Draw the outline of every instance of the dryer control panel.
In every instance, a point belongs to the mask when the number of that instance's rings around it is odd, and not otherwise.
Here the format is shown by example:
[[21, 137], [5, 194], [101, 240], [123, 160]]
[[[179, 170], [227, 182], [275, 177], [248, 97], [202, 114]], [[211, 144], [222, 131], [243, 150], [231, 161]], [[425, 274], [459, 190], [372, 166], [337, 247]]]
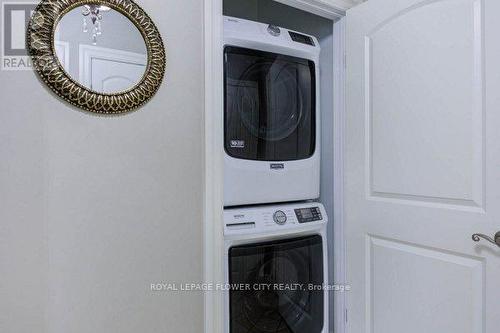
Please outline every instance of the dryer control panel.
[[305, 203], [301, 203], [278, 205], [273, 205], [259, 206], [240, 208], [229, 208], [224, 210], [224, 229], [225, 235], [232, 235], [253, 234], [287, 230], [308, 228], [327, 223], [327, 216], [323, 205], [316, 202], [309, 202]]

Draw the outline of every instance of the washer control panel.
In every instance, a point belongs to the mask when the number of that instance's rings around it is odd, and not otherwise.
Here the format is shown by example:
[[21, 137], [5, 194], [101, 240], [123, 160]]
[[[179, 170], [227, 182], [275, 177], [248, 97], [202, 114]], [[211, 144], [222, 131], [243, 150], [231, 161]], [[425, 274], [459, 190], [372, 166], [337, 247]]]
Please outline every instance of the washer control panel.
[[308, 202], [304, 203], [298, 203], [278, 205], [269, 205], [248, 207], [228, 208], [224, 210], [224, 231], [225, 235], [230, 235], [253, 234], [284, 231], [298, 228], [313, 227], [327, 223], [327, 217], [323, 204], [316, 202]]
[[321, 211], [319, 207], [306, 207], [308, 208], [303, 208], [295, 209], [295, 213], [297, 217], [299, 223], [308, 223], [316, 221], [321, 221], [322, 219], [322, 215]]

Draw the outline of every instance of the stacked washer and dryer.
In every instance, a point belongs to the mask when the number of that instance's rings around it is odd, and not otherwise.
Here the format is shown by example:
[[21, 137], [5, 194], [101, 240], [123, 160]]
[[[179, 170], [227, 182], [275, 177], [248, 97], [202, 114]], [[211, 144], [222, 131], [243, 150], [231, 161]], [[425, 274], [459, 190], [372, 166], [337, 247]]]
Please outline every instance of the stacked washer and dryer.
[[274, 26], [226, 16], [224, 22], [224, 146], [225, 150], [224, 177], [224, 232], [226, 251], [226, 281], [230, 286], [226, 299], [226, 333], [326, 333], [328, 329], [328, 296], [323, 286], [327, 284], [327, 241], [326, 234], [327, 216], [323, 205], [318, 202], [320, 186], [320, 164], [319, 43], [316, 37]]

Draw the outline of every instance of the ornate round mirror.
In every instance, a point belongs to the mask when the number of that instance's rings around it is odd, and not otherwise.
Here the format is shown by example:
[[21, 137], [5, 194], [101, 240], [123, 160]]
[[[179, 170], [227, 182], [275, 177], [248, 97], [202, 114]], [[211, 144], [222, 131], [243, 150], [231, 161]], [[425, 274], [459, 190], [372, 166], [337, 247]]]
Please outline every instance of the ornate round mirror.
[[43, 0], [36, 9], [32, 17], [28, 31], [28, 47], [36, 70], [43, 81], [58, 95], [71, 104], [91, 112], [110, 114], [117, 114], [134, 110], [149, 101], [160, 87], [165, 71], [165, 51], [161, 37], [155, 25], [143, 9], [130, 0], [100, 0], [96, 1], [68, 0], [53, 1]]

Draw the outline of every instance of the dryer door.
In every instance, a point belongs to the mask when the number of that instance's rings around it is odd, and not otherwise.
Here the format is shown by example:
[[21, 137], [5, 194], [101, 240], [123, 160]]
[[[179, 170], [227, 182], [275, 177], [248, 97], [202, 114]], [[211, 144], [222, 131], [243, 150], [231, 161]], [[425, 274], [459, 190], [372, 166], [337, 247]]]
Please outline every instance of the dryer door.
[[227, 154], [235, 158], [268, 161], [285, 161], [305, 159], [313, 155], [315, 150], [316, 132], [316, 104], [315, 65], [313, 61], [305, 59], [238, 47], [226, 46], [225, 51], [225, 147]]
[[229, 251], [229, 280], [232, 287], [230, 293], [230, 333], [265, 333], [269, 332], [286, 333], [322, 333], [324, 322], [324, 292], [321, 287], [323, 283], [323, 251], [321, 235], [301, 238], [233, 247]]

